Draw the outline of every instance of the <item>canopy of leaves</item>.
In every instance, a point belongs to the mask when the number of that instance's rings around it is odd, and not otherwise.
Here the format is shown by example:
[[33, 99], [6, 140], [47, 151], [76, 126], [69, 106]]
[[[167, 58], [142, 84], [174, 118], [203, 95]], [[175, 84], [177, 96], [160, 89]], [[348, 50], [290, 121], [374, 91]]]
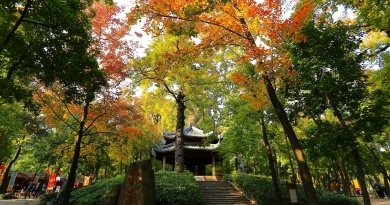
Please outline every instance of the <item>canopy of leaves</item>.
[[101, 72], [96, 72], [97, 63], [92, 54], [88, 49], [92, 41], [91, 34], [87, 31], [90, 28], [89, 17], [84, 11], [91, 1], [66, 0], [41, 1], [29, 0], [24, 1], [14, 0], [7, 0], [0, 3], [0, 85], [1, 88], [0, 95], [5, 100], [15, 100], [25, 99], [32, 96], [28, 87], [34, 81], [38, 80], [48, 84], [58, 80], [67, 88], [69, 95], [75, 95], [79, 94], [74, 85], [85, 83], [85, 79], [92, 79], [97, 82], [105, 82]]

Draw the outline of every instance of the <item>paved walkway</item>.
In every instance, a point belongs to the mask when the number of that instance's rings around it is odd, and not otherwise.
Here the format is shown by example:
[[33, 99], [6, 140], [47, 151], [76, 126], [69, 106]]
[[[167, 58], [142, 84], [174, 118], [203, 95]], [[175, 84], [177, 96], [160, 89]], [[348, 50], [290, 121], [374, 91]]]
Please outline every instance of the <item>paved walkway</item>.
[[[0, 200], [0, 205], [38, 205], [39, 203], [39, 199], [25, 199], [21, 197], [22, 198], [17, 199], [7, 200]], [[371, 205], [390, 205], [390, 199], [386, 198], [387, 199], [371, 198]], [[358, 197], [358, 199], [361, 205], [363, 205], [362, 198], [363, 197]]]
[[0, 205], [35, 205], [39, 204], [39, 199], [26, 199], [22, 198], [24, 199], [16, 199], [4, 200], [0, 200]]
[[[371, 204], [372, 205], [390, 205], [390, 199], [388, 198], [384, 199], [374, 198], [370, 198]], [[363, 201], [362, 197], [358, 197], [358, 199], [361, 205], [363, 205]]]

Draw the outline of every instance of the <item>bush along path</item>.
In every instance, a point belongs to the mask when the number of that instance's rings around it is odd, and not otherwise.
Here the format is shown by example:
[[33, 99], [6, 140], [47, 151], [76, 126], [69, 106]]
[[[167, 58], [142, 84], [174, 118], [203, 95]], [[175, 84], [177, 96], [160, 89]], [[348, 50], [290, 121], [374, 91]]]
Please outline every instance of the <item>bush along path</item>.
[[[245, 174], [234, 174], [232, 175], [224, 175], [224, 180], [230, 181], [239, 189], [251, 200], [255, 201], [256, 204], [267, 205], [274, 205], [274, 197], [272, 179], [269, 177], [255, 175]], [[316, 194], [321, 205], [359, 205], [359, 201], [354, 197], [350, 197], [340, 194], [331, 193], [316, 189]], [[305, 198], [304, 191], [302, 185], [297, 185], [298, 190], [298, 194], [299, 200], [301, 205], [309, 205]], [[280, 187], [282, 195], [282, 205], [288, 205], [287, 189], [286, 185], [281, 183], [279, 187]]]

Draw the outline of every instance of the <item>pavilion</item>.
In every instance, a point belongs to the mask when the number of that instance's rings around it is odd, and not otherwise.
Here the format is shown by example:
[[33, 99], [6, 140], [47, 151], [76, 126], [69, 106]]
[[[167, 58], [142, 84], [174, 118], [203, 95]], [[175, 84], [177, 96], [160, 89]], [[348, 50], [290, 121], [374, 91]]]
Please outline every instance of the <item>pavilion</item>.
[[[213, 143], [206, 143], [207, 138], [211, 136], [212, 132], [208, 133], [203, 133], [203, 130], [194, 127], [191, 122], [190, 127], [184, 128], [183, 134], [184, 133], [183, 141], [184, 139], [184, 151], [185, 155], [184, 164], [185, 168], [190, 171], [195, 175], [206, 176], [206, 165], [211, 164], [212, 166], [212, 176], [216, 176], [216, 162], [220, 161], [220, 157], [215, 149], [220, 145], [220, 141]], [[161, 145], [154, 144], [153, 150], [154, 152], [155, 158], [163, 163], [162, 170], [165, 172], [166, 164], [170, 164], [174, 166], [175, 162], [175, 132], [163, 132], [163, 144]]]

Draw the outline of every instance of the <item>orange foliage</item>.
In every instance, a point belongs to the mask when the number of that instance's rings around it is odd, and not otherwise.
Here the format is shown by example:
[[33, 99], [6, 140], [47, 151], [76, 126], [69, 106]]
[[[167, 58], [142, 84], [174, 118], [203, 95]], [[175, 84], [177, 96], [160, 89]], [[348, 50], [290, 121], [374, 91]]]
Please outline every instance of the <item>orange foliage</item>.
[[98, 1], [93, 4], [91, 9], [96, 13], [92, 21], [92, 27], [91, 31], [95, 41], [93, 48], [96, 48], [100, 50], [97, 54], [101, 68], [106, 70], [107, 76], [109, 80], [117, 82], [123, 81], [127, 74], [126, 75], [125, 69], [128, 61], [134, 57], [134, 50], [138, 45], [125, 39], [125, 35], [130, 35], [128, 26], [125, 20], [118, 17], [119, 13], [123, 12], [124, 8], [114, 4], [110, 6], [105, 4], [103, 1]]
[[[270, 76], [274, 79], [283, 78], [292, 74], [287, 68], [291, 65], [288, 59], [290, 54], [284, 53], [283, 44], [287, 38], [294, 41], [305, 40], [304, 36], [300, 34], [300, 30], [312, 11], [311, 1], [309, 0], [297, 5], [296, 13], [290, 17], [283, 16], [282, 1], [278, 0], [265, 0], [260, 3], [254, 0], [237, 0], [224, 3], [220, 1], [194, 0], [192, 1], [178, 0], [135, 0], [137, 6], [133, 8], [129, 14], [129, 23], [135, 22], [144, 17], [146, 18], [145, 31], [151, 33], [162, 26], [168, 30], [173, 28], [172, 25], [179, 25], [183, 28], [187, 28], [182, 25], [190, 25], [191, 33], [196, 33], [198, 38], [201, 40], [195, 49], [212, 48], [217, 48], [229, 45], [242, 48], [245, 52], [238, 58], [240, 61], [255, 62], [255, 70], [260, 76], [265, 75]], [[240, 84], [245, 92], [252, 93], [260, 92], [263, 86], [257, 82], [250, 82], [251, 78], [245, 78], [237, 73], [232, 76], [232, 81]], [[176, 27], [171, 31], [175, 32]], [[259, 101], [259, 96], [255, 99]], [[218, 49], [214, 50], [218, 53]]]

